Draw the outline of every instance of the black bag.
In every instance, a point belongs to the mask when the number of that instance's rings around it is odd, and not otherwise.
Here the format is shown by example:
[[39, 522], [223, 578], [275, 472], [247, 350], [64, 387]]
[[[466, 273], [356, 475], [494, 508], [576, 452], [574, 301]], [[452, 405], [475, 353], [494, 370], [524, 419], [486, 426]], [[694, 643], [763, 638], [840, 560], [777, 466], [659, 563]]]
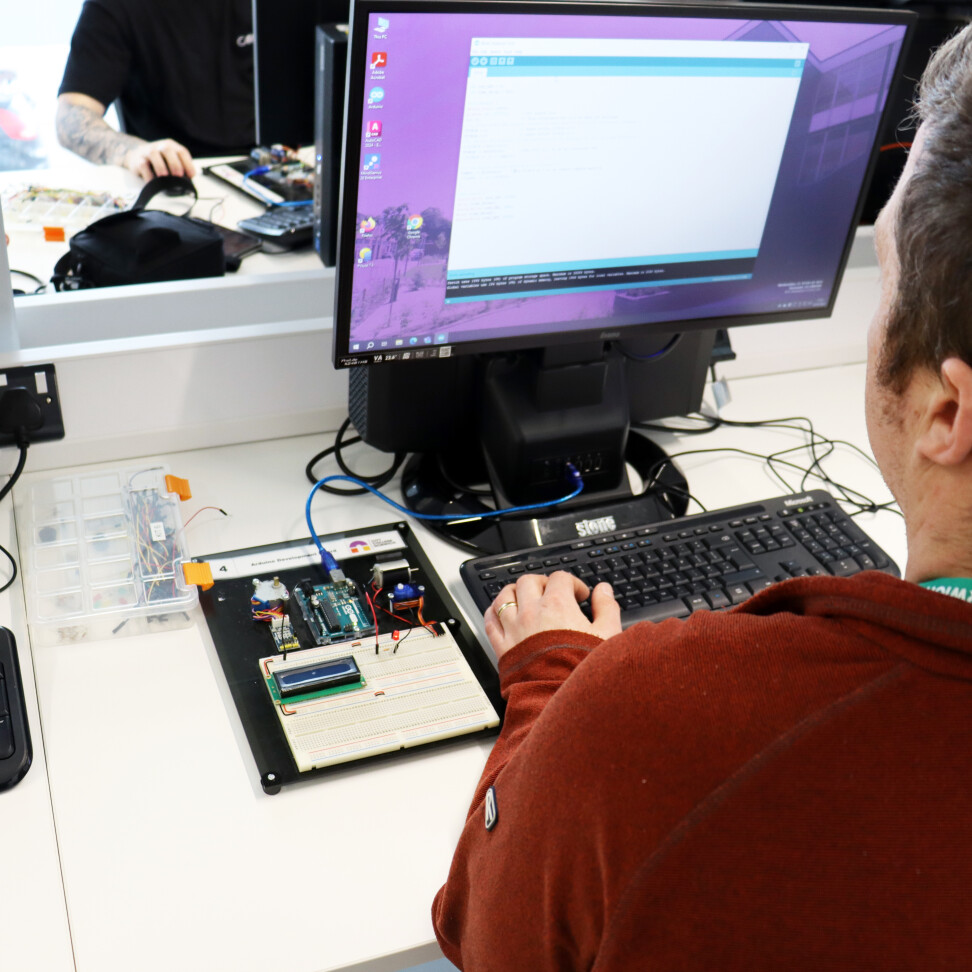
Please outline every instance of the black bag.
[[144, 207], [160, 191], [179, 189], [196, 197], [196, 190], [191, 181], [182, 177], [164, 176], [153, 179], [145, 185], [131, 209], [102, 218], [70, 238], [70, 250], [55, 265], [52, 282], [57, 290], [66, 290], [220, 276], [226, 271], [222, 235], [211, 223], [190, 217]]

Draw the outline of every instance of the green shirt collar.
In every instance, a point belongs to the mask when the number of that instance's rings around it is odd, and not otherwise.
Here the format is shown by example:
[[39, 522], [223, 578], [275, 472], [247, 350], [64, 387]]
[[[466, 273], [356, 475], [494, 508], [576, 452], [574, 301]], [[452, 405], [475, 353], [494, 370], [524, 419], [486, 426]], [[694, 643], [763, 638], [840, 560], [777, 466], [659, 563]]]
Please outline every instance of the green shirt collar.
[[972, 578], [963, 578], [947, 577], [921, 582], [921, 587], [962, 600], [968, 603], [972, 603]]

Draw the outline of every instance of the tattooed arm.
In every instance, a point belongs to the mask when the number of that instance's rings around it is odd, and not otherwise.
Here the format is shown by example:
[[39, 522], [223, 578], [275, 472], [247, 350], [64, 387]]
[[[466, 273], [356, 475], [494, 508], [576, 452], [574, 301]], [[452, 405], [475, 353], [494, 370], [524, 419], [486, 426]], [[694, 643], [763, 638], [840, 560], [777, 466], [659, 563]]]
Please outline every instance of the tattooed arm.
[[118, 132], [109, 126], [103, 118], [107, 107], [90, 96], [78, 93], [63, 93], [58, 98], [56, 125], [58, 139], [61, 145], [96, 164], [111, 164], [125, 167], [145, 180], [161, 175], [170, 174], [192, 178], [197, 173], [191, 155], [185, 147], [171, 139], [148, 142], [134, 136]]

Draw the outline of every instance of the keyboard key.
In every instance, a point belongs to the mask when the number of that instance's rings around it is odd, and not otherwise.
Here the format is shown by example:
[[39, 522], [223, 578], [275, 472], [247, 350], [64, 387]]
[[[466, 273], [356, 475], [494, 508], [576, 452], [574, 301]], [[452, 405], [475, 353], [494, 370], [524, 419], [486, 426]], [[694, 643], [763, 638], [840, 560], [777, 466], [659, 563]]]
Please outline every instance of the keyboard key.
[[732, 603], [727, 595], [719, 589], [714, 591], [709, 591], [705, 596], [712, 609], [716, 610], [728, 607]]
[[682, 600], [674, 599], [654, 604], [647, 604], [631, 611], [622, 613], [622, 624], [626, 627], [631, 624], [646, 620], [656, 623], [672, 618], [684, 618], [689, 616], [691, 612]]
[[745, 583], [760, 579], [765, 576], [761, 570], [753, 564], [749, 569], [743, 570], [737, 570], [723, 575], [723, 581], [726, 585], [733, 584]]
[[738, 604], [748, 599], [750, 592], [748, 588], [742, 584], [735, 584], [727, 586], [726, 590], [728, 597], [732, 604]]
[[747, 585], [752, 593], [755, 594], [768, 587], [773, 585], [773, 581], [769, 578], [764, 577], [759, 579], [748, 582]]

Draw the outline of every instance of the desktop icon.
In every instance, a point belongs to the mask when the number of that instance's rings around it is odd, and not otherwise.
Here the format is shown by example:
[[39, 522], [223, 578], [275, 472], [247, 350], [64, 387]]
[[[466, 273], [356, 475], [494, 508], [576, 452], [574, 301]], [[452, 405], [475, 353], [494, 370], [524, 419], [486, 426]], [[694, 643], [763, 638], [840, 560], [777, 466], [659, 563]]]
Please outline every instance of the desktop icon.
[[384, 98], [384, 89], [379, 86], [373, 86], [368, 93], [368, 104], [376, 104], [381, 102]]
[[422, 226], [424, 221], [422, 216], [417, 214], [409, 216], [407, 223], [407, 229], [410, 231], [418, 231]]
[[358, 264], [366, 264], [372, 262], [373, 250], [369, 247], [365, 247], [358, 251]]
[[370, 120], [366, 126], [366, 138], [371, 139], [380, 138], [382, 134], [382, 120]]
[[364, 156], [363, 173], [380, 171], [381, 157], [380, 153], [370, 153]]
[[380, 51], [378, 52], [373, 52], [371, 58], [371, 66], [372, 70], [385, 68], [387, 65], [387, 56], [386, 52]]
[[368, 217], [360, 221], [359, 226], [359, 233], [362, 235], [370, 235], [375, 229], [377, 224], [375, 219], [372, 217]]
[[378, 17], [376, 21], [378, 31], [386, 31], [389, 29], [390, 23], [388, 19], [383, 17]]

